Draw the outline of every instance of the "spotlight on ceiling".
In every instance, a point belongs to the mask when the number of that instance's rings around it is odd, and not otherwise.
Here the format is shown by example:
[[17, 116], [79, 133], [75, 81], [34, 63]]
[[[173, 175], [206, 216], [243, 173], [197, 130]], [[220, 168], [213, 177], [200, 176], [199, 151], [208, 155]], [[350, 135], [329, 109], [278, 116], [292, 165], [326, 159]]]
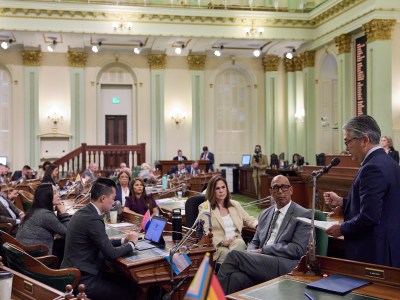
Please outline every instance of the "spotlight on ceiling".
[[294, 53], [296, 52], [295, 48], [292, 48], [292, 51], [286, 53], [285, 56], [287, 59], [292, 59], [294, 57]]
[[9, 41], [5, 41], [1, 42], [1, 48], [5, 50], [8, 49], [13, 42], [13, 40], [11, 39], [7, 40]]
[[260, 47], [260, 48], [253, 51], [253, 56], [258, 57], [261, 55], [263, 48], [264, 47]]
[[140, 54], [142, 50], [143, 44], [144, 43], [140, 42], [139, 47], [135, 47], [133, 51], [134, 51], [134, 53], [138, 55], [139, 54]]
[[53, 39], [52, 43], [47, 46], [47, 50], [50, 52], [54, 52], [55, 48], [57, 44], [57, 40], [55, 39]]
[[222, 54], [224, 47], [225, 46], [221, 45], [220, 48], [214, 51], [214, 55], [218, 57], [220, 57]]
[[185, 47], [184, 43], [180, 43], [182, 44], [174, 49], [176, 50], [174, 50], [177, 55], [180, 55]]
[[97, 45], [93, 45], [92, 48], [92, 52], [97, 53], [100, 51], [102, 44], [102, 43], [100, 40]]

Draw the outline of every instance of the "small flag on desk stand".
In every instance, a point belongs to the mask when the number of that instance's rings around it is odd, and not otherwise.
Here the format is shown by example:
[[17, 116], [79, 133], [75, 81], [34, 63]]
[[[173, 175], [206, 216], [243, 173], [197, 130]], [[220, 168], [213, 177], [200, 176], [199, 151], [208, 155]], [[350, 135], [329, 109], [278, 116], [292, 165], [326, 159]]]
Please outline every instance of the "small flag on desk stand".
[[144, 231], [146, 231], [149, 226], [151, 221], [150, 214], [150, 210], [147, 210], [144, 216], [142, 221], [141, 226]]
[[193, 280], [190, 285], [188, 289], [184, 298], [186, 300], [217, 300], [226, 299], [225, 295], [213, 269], [210, 265], [210, 254], [206, 253]]
[[82, 180], [80, 175], [78, 173], [75, 180], [76, 183], [79, 183], [79, 187], [82, 188], [83, 188]]

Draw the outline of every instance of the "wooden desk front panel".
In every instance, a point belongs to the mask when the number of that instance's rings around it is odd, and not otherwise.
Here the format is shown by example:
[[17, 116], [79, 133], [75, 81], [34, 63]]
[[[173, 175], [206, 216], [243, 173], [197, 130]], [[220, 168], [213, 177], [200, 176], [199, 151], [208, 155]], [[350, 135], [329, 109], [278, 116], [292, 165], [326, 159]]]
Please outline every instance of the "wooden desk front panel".
[[[170, 169], [178, 164], [178, 161], [174, 160], [160, 160], [161, 168], [161, 175], [167, 174]], [[210, 163], [209, 162], [208, 160], [199, 160], [199, 168], [201, 172], [206, 170], [206, 165]], [[185, 166], [190, 165], [192, 164], [194, 160], [186, 160], [185, 162], [184, 160]]]
[[253, 198], [257, 198], [254, 183], [254, 181], [252, 177], [253, 168], [249, 167], [240, 167], [239, 171], [240, 175], [239, 194], [245, 195]]

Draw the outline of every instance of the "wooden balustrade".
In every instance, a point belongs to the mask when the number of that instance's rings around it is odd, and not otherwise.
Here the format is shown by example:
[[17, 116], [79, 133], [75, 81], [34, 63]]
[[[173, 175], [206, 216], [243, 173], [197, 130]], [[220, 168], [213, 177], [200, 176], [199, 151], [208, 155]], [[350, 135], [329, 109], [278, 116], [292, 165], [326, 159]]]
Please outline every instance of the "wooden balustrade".
[[78, 148], [61, 158], [53, 163], [59, 167], [60, 177], [64, 177], [68, 174], [76, 174], [82, 172], [88, 168], [90, 163], [93, 162], [97, 163], [99, 172], [103, 175], [109, 175], [106, 173], [112, 173], [117, 167], [118, 169], [121, 162], [125, 162], [131, 168], [146, 161], [145, 146], [147, 144], [143, 143], [136, 145], [87, 145], [86, 143], [82, 143], [81, 147]]

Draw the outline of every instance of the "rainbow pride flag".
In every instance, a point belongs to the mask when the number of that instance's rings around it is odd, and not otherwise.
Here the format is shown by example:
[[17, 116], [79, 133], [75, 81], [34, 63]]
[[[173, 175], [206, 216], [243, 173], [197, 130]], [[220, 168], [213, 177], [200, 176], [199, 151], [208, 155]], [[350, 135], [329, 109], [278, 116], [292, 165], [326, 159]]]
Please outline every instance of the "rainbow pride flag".
[[211, 300], [215, 300], [226, 299], [225, 295], [213, 269], [210, 265], [210, 254], [206, 253], [193, 280], [190, 285], [184, 298], [184, 299], [189, 300], [204, 300], [206, 299]]

